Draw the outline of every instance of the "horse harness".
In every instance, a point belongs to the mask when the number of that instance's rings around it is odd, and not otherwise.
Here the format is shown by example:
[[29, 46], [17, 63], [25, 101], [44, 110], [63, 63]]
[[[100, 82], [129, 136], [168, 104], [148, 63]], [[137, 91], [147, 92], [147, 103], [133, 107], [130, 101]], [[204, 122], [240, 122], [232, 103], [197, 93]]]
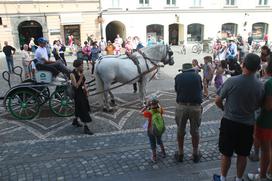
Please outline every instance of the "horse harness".
[[[139, 65], [139, 61], [137, 57], [138, 56], [132, 55], [127, 55], [129, 59], [131, 59], [136, 66], [139, 73], [139, 75], [132, 79], [124, 83], [108, 89], [98, 92], [95, 93], [90, 95], [91, 96], [97, 95], [103, 93], [107, 91], [110, 91], [114, 89], [118, 88], [122, 86], [130, 83], [139, 78], [139, 80], [138, 82], [142, 81], [142, 77], [147, 74], [155, 70], [157, 70], [153, 76], [152, 76], [150, 80], [153, 78], [158, 71], [158, 65], [153, 61], [155, 60], [148, 57], [140, 50], [136, 51], [144, 58], [146, 64], [147, 70], [143, 72], [141, 72], [141, 69]], [[154, 66], [151, 68], [150, 69], [147, 63], [147, 60], [149, 60]], [[166, 54], [164, 58], [162, 60], [166, 58], [167, 54]]]
[[[147, 62], [148, 59], [152, 65], [153, 63], [155, 70], [156, 68], [156, 71], [152, 76], [150, 80], [152, 80], [152, 79], [158, 71], [158, 65], [153, 61], [158, 61], [156, 60], [155, 60], [146, 56], [146, 54], [140, 50], [135, 51], [137, 52], [144, 58], [147, 70], [150, 71], [150, 68]], [[139, 82], [142, 81], [142, 72], [139, 64], [140, 64], [138, 59], [136, 55], [131, 54], [127, 54], [128, 58], [132, 60], [132, 62], [136, 65], [138, 72], [140, 76]], [[167, 52], [165, 56], [162, 60], [166, 58], [167, 54]]]

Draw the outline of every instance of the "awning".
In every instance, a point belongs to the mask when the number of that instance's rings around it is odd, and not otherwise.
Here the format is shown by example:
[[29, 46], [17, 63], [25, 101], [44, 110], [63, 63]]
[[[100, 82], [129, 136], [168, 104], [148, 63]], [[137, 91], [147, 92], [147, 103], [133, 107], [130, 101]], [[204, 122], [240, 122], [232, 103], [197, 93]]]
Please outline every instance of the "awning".
[[60, 16], [61, 24], [64, 25], [70, 25], [77, 24], [81, 24], [82, 20], [82, 16], [81, 13], [70, 13], [68, 14], [61, 14]]

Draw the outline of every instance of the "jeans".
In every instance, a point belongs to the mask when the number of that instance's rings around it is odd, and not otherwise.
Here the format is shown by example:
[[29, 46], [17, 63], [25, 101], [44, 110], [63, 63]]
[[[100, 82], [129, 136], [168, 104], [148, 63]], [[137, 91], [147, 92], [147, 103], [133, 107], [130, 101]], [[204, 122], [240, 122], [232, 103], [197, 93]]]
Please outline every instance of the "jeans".
[[6, 59], [8, 70], [10, 73], [13, 72], [14, 65], [13, 60], [13, 56], [6, 56]]
[[155, 136], [155, 135], [148, 132], [149, 142], [150, 140], [151, 149], [154, 150], [156, 149], [156, 143], [158, 145], [162, 145], [163, 143], [161, 137], [162, 136]]
[[96, 60], [92, 60], [91, 63], [92, 63], [92, 67], [91, 74], [94, 74], [94, 71]]
[[59, 53], [60, 57], [62, 58], [62, 62], [63, 62], [66, 67], [67, 65], [67, 63], [65, 58], [64, 53]]

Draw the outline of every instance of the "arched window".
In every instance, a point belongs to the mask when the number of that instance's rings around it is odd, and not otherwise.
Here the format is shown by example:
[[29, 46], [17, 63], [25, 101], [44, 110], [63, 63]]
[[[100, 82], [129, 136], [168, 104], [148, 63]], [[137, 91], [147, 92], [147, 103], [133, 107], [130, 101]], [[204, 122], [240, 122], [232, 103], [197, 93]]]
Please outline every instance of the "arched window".
[[222, 32], [222, 38], [226, 38], [234, 35], [237, 35], [237, 31], [238, 25], [234, 23], [226, 23], [222, 25], [222, 30], [221, 28]]
[[252, 33], [253, 39], [263, 39], [265, 34], [269, 33], [268, 32], [268, 25], [267, 23], [259, 22], [252, 25]]
[[151, 24], [153, 25], [148, 25], [146, 28], [146, 33], [147, 37], [146, 35], [147, 39], [150, 35], [155, 42], [154, 43], [158, 40], [160, 36], [163, 37], [164, 37], [164, 29], [163, 25], [157, 24]]
[[113, 21], [109, 23], [106, 27], [106, 38], [108, 42], [109, 40], [113, 43], [115, 39], [116, 37], [118, 33], [120, 37], [124, 40], [126, 39], [126, 30], [125, 26], [122, 22], [118, 21]]
[[196, 24], [192, 24], [188, 25], [187, 32], [187, 41], [202, 41], [204, 37], [204, 25], [195, 23]]

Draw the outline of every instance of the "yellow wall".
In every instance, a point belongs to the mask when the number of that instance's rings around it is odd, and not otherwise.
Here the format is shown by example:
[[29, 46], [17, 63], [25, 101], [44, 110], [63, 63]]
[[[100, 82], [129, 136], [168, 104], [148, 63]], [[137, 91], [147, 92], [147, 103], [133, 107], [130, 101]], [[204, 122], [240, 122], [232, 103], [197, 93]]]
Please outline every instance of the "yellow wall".
[[59, 16], [47, 16], [47, 20], [48, 32], [49, 30], [48, 35], [49, 37], [48, 38], [51, 44], [52, 44], [54, 40], [62, 40], [61, 34], [57, 35], [52, 35], [51, 36], [50, 31], [55, 30], [59, 30], [61, 29], [60, 24], [60, 20]]
[[179, 42], [177, 43], [180, 43], [180, 41], [184, 41], [184, 25], [180, 24], [179, 25]]
[[81, 11], [81, 12], [85, 11], [87, 12], [94, 11], [98, 11], [98, 3], [90, 3], [86, 2], [76, 3], [59, 3], [59, 0], [55, 3], [44, 3], [46, 4], [40, 3], [36, 3], [34, 2], [30, 4], [26, 3], [25, 5], [23, 1], [19, 2], [21, 3], [16, 4], [12, 3], [13, 4], [5, 4], [0, 2], [0, 13], [6, 13], [10, 14], [15, 13], [45, 13], [60, 12], [58, 13], [67, 12], [76, 12]]
[[[12, 31], [10, 23], [9, 18], [3, 17], [2, 18], [3, 25], [1, 26], [0, 27], [0, 40], [1, 48], [3, 48], [4, 42], [4, 41], [8, 41], [10, 45], [14, 46], [13, 45], [13, 38], [11, 32]], [[6, 27], [2, 26], [4, 25], [8, 27]]]
[[[14, 31], [18, 31], [18, 27], [11, 27], [18, 25], [14, 25], [14, 18], [17, 18], [20, 22], [33, 20], [33, 17], [46, 17], [46, 22], [44, 26], [47, 28], [48, 32], [46, 35], [52, 45], [54, 40], [61, 39], [59, 40], [64, 41], [63, 32], [63, 26], [60, 21], [60, 14], [71, 13], [80, 13], [82, 16], [82, 22], [80, 23], [81, 41], [82, 44], [87, 38], [87, 34], [94, 34], [99, 40], [100, 36], [100, 30], [98, 25], [95, 21], [98, 15], [99, 0], [89, 1], [91, 0], [82, 0], [79, 2], [75, 1], [71, 3], [67, 1], [60, 2], [59, 0], [46, 0], [46, 3], [41, 3], [41, 1], [34, 0], [32, 1], [27, 0], [18, 2], [18, 1], [8, 1], [6, 0], [5, 3], [0, 1], [0, 16], [3, 22], [3, 25], [0, 25], [0, 42], [3, 47], [3, 41], [8, 41], [10, 44], [18, 47], [18, 43], [15, 37]], [[60, 35], [51, 35], [50, 33], [51, 29], [53, 31], [60, 30]]]

